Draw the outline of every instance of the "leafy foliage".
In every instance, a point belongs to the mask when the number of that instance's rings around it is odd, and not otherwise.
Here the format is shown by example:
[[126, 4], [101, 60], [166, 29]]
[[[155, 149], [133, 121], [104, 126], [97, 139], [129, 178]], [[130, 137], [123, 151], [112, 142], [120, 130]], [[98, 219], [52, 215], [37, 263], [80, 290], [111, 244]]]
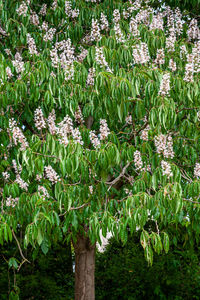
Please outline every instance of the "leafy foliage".
[[[150, 3], [143, 1], [130, 2], [108, 0], [98, 3], [79, 1], [73, 3], [61, 0], [42, 5], [34, 1], [6, 1], [0, 1], [1, 8], [0, 13], [3, 28], [1, 28], [0, 61], [1, 76], [0, 97], [1, 112], [0, 117], [0, 168], [1, 172], [0, 183], [1, 188], [0, 241], [1, 245], [14, 239], [18, 228], [25, 228], [24, 248], [41, 246], [42, 253], [47, 253], [53, 243], [66, 239], [66, 241], [76, 240], [78, 233], [87, 234], [93, 244], [100, 239], [101, 229], [104, 236], [108, 230], [125, 244], [128, 239], [128, 227], [132, 234], [138, 227], [141, 231], [140, 240], [150, 265], [153, 261], [153, 252], [168, 252], [170, 241], [165, 228], [172, 223], [180, 224], [187, 227], [189, 233], [196, 231], [195, 240], [199, 238], [200, 229], [199, 224], [200, 210], [199, 201], [200, 181], [199, 146], [200, 130], [199, 123], [199, 28], [195, 19], [191, 21], [178, 10], [162, 7], [160, 11], [153, 10]], [[145, 224], [152, 219], [156, 225], [154, 232], [145, 230]], [[12, 259], [9, 264], [13, 266], [17, 263]]]

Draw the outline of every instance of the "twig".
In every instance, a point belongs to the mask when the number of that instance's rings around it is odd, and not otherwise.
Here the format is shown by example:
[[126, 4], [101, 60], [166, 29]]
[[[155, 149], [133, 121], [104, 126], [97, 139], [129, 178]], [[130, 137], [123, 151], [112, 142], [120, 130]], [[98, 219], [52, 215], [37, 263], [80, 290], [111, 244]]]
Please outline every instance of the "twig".
[[20, 244], [15, 234], [13, 229], [12, 228], [12, 233], [14, 238], [16, 241], [20, 254], [23, 259], [23, 260], [19, 267], [18, 268], [18, 272], [19, 270], [25, 261], [26, 262], [30, 263], [30, 261], [28, 259], [27, 260], [23, 254]]
[[77, 210], [82, 208], [90, 204], [91, 203], [84, 203], [84, 204], [78, 207], [71, 207], [67, 212], [66, 210], [63, 214], [59, 214], [59, 216], [63, 216], [67, 213], [72, 210]]
[[108, 188], [108, 192], [110, 190], [112, 186], [118, 182], [122, 176], [124, 176], [125, 173], [127, 168], [129, 167], [130, 163], [129, 161], [126, 166], [122, 169], [122, 171], [119, 175], [119, 176], [114, 179], [114, 180], [110, 182], [107, 182], [105, 183], [110, 185], [110, 187]]
[[190, 199], [183, 198], [184, 201], [188, 201], [193, 203], [198, 204], [200, 205], [200, 202], [194, 201]]

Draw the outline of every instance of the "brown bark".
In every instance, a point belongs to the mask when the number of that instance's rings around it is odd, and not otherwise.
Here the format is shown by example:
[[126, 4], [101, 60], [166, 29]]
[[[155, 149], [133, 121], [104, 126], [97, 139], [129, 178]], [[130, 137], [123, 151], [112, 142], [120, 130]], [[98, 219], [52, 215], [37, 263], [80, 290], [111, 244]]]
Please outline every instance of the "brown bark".
[[76, 243], [74, 243], [75, 257], [75, 300], [95, 300], [95, 279], [94, 281], [95, 275], [95, 245], [91, 245], [89, 238], [82, 235], [78, 235]]

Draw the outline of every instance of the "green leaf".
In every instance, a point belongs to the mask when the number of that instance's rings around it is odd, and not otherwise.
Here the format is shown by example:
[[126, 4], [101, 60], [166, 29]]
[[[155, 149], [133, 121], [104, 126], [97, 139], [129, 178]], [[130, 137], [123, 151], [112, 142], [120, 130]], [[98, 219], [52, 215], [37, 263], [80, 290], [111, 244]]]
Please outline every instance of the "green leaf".
[[45, 237], [42, 242], [41, 247], [42, 252], [46, 255], [49, 249], [50, 244], [48, 239], [46, 238], [48, 237]]
[[13, 268], [17, 269], [18, 267], [18, 265], [17, 260], [13, 257], [9, 259], [8, 264], [9, 268], [13, 267]]

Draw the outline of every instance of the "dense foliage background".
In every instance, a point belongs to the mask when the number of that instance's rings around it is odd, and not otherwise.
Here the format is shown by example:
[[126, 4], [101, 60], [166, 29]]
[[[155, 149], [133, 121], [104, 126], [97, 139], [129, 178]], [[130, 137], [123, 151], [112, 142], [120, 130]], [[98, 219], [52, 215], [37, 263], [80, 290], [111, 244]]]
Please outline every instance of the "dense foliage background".
[[[109, 299], [114, 300], [120, 299], [125, 300], [147, 299], [178, 300], [184, 300], [199, 299], [200, 291], [200, 262], [199, 247], [195, 245], [184, 244], [183, 237], [185, 233], [183, 228], [179, 228], [179, 240], [173, 245], [171, 245], [171, 250], [168, 254], [154, 255], [154, 263], [151, 268], [144, 259], [144, 253], [142, 248], [139, 244], [139, 233], [129, 238], [127, 244], [123, 245], [111, 239], [104, 252], [96, 254], [96, 270], [95, 274], [96, 286], [96, 300], [103, 300]], [[50, 300], [70, 300], [74, 298], [73, 294], [74, 286], [74, 274], [72, 271], [72, 261], [74, 261], [73, 248], [72, 249], [72, 256], [69, 248], [64, 244], [52, 248], [46, 256], [40, 251], [34, 261], [33, 261], [31, 248], [27, 252], [27, 257], [31, 260], [31, 264], [24, 265], [18, 274], [16, 271], [16, 284], [19, 289], [20, 299], [25, 300], [32, 299], [37, 300], [41, 299]], [[8, 292], [12, 290], [14, 277], [12, 268], [8, 269], [8, 265], [4, 259], [13, 256], [17, 250], [15, 244], [10, 244], [1, 249], [0, 280], [1, 300], [8, 299]]]

